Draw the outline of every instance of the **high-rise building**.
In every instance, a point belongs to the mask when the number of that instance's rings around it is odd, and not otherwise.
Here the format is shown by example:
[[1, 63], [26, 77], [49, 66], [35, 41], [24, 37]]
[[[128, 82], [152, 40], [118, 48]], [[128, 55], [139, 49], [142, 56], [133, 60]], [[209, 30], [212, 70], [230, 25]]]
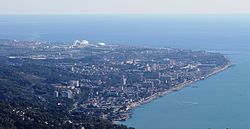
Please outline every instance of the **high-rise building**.
[[68, 90], [67, 93], [67, 98], [68, 98], [72, 99], [73, 97], [72, 91], [70, 90]]
[[55, 97], [59, 97], [59, 92], [58, 91], [54, 91], [54, 95]]
[[63, 91], [62, 96], [63, 97], [65, 97], [71, 99], [73, 98], [73, 94], [71, 90], [67, 90], [69, 91]]
[[147, 64], [145, 71], [151, 72], [152, 70], [149, 64]]
[[124, 75], [123, 78], [123, 85], [127, 85], [127, 79]]

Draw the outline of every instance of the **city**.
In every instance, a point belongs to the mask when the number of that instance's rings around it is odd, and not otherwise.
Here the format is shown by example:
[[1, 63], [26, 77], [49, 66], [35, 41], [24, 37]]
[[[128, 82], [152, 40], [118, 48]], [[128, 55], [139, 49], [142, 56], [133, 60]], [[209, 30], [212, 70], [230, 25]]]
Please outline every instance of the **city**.
[[[176, 91], [192, 83], [206, 78], [229, 67], [232, 63], [225, 56], [219, 53], [215, 53], [203, 51], [196, 51], [172, 48], [154, 48], [134, 46], [111, 45], [104, 43], [90, 43], [86, 40], [81, 41], [77, 40], [71, 44], [39, 42], [33, 42], [10, 40], [1, 40], [1, 52], [13, 63], [10, 65], [21, 65], [20, 62], [25, 63], [32, 63], [49, 67], [62, 69], [76, 76], [71, 79], [64, 80], [59, 77], [56, 81], [46, 82], [54, 88], [53, 98], [68, 99], [72, 101], [70, 112], [79, 112], [90, 116], [94, 116], [112, 121], [120, 121], [128, 119], [131, 115], [130, 110], [140, 105], [151, 101], [168, 93]], [[64, 105], [64, 101], [58, 101], [57, 106]]]

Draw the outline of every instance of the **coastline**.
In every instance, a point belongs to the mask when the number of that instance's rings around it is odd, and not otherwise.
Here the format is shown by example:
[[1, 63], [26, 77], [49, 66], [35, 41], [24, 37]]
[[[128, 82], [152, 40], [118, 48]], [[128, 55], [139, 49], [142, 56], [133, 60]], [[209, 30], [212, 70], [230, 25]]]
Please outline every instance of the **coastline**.
[[[142, 100], [132, 103], [126, 107], [128, 107], [128, 114], [125, 120], [128, 120], [132, 115], [131, 110], [140, 106], [148, 103], [163, 96], [165, 96], [171, 93], [182, 89], [196, 82], [203, 80], [212, 76], [219, 73], [224, 71], [231, 67], [233, 64], [230, 60], [229, 61], [225, 66], [216, 68], [213, 72], [205, 76], [195, 80], [189, 81], [175, 85], [175, 86], [169, 89], [164, 90], [160, 92], [154, 94]], [[115, 121], [114, 123], [116, 123]]]

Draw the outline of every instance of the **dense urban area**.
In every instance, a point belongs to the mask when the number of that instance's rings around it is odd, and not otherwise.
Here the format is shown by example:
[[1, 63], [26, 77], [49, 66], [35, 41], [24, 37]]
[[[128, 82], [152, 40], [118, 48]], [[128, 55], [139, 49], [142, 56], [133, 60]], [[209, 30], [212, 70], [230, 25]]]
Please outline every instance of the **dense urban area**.
[[73, 43], [40, 42], [28, 41], [6, 40], [0, 40], [0, 85], [0, 108], [5, 109], [0, 111], [0, 122], [3, 127], [13, 128], [17, 126], [25, 128], [31, 127], [42, 128], [53, 128], [51, 127], [66, 128], [101, 129], [129, 129], [127, 126], [112, 124], [127, 119], [131, 116], [131, 109], [145, 103], [169, 93], [177, 91], [190, 83], [204, 79], [229, 67], [231, 63], [225, 56], [219, 53], [171, 48], [155, 48], [134, 46], [118, 45], [114, 45], [103, 43], [90, 43], [85, 40], [81, 41], [77, 40]]

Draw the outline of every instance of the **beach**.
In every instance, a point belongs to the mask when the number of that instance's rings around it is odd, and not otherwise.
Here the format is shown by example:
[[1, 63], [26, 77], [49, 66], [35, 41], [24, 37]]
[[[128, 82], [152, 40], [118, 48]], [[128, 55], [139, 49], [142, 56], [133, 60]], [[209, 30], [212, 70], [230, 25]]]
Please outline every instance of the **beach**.
[[[156, 93], [152, 95], [137, 102], [132, 103], [126, 107], [128, 107], [128, 114], [126, 118], [126, 120], [130, 118], [131, 118], [132, 112], [131, 114], [131, 110], [138, 107], [142, 105], [153, 101], [154, 100], [159, 98], [160, 97], [170, 94], [170, 93], [178, 91], [190, 85], [191, 84], [192, 84], [201, 80], [203, 80], [214, 75], [224, 71], [230, 67], [232, 66], [232, 62], [230, 61], [223, 67], [216, 68], [216, 69], [211, 73], [203, 77], [202, 77], [199, 79], [191, 81], [187, 81], [183, 83], [181, 83], [169, 89], [167, 89], [163, 91]], [[117, 123], [116, 121], [115, 123]]]

